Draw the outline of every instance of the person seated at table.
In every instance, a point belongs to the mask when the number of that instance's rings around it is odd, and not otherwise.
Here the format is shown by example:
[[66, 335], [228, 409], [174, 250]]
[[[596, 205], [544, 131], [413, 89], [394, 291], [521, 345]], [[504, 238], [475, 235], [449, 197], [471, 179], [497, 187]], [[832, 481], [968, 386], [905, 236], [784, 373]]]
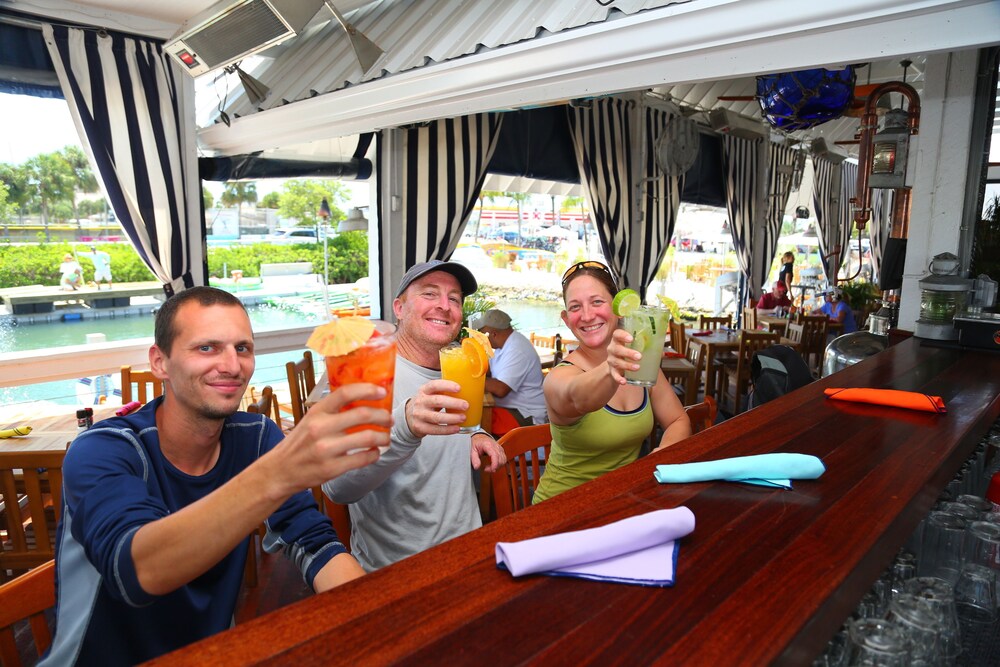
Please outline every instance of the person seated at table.
[[759, 315], [768, 315], [773, 313], [779, 308], [788, 308], [793, 304], [788, 296], [788, 290], [786, 284], [779, 280], [774, 283], [770, 292], [763, 293], [755, 306]]
[[343, 475], [323, 485], [324, 493], [334, 502], [350, 505], [352, 551], [366, 571], [376, 570], [482, 526], [471, 472], [481, 467], [481, 456], [489, 456], [488, 473], [507, 462], [502, 449], [487, 432], [459, 433], [459, 426], [465, 419], [468, 402], [451, 395], [460, 389], [458, 383], [441, 379], [439, 351], [456, 339], [462, 327], [464, 298], [479, 289], [473, 274], [462, 264], [433, 260], [415, 265], [405, 273], [394, 295], [393, 310], [397, 323], [397, 355], [393, 393], [393, 423], [390, 448], [375, 464]]
[[640, 353], [629, 348], [632, 337], [626, 330], [617, 328], [619, 319], [612, 311], [613, 296], [618, 292], [617, 281], [607, 266], [594, 260], [573, 264], [563, 275], [562, 284], [565, 308], [560, 315], [580, 345], [548, 374], [543, 384], [552, 435], [551, 453], [532, 501], [538, 503], [636, 460], [644, 440], [651, 432], [655, 421], [665, 430], [656, 450], [686, 439], [691, 433], [690, 422], [673, 388], [661, 371], [655, 385], [650, 389], [625, 383], [623, 372], [639, 368]]
[[846, 296], [841, 288], [834, 287], [824, 293], [824, 304], [819, 308], [813, 310], [811, 314], [824, 314], [832, 321], [841, 323], [843, 327], [842, 333], [849, 333], [857, 331], [857, 327], [854, 315]]
[[64, 508], [58, 530], [56, 553], [57, 612], [54, 642], [41, 664], [138, 664], [230, 627], [243, 579], [251, 533], [266, 520], [265, 548], [271, 552], [283, 549], [317, 593], [365, 574], [337, 537], [328, 518], [318, 510], [309, 488], [378, 459], [378, 447], [388, 444], [388, 434], [368, 429], [347, 435], [347, 429], [363, 424], [391, 425], [390, 413], [367, 406], [341, 411], [354, 401], [377, 399], [385, 390], [372, 384], [357, 384], [339, 389], [314, 406], [287, 437], [266, 416], [238, 411], [255, 366], [252, 323], [239, 299], [224, 291], [199, 285], [169, 297], [156, 315], [154, 342], [147, 355], [154, 375], [165, 382], [166, 393], [130, 415], [106, 419], [78, 435], [67, 450], [63, 470]]
[[787, 251], [782, 255], [781, 260], [782, 266], [779, 272], [778, 281], [784, 283], [788, 294], [791, 294], [791, 289], [794, 273], [794, 262], [795, 256], [791, 251]]
[[544, 423], [548, 421], [542, 385], [543, 377], [539, 355], [527, 337], [512, 328], [510, 316], [502, 310], [491, 309], [470, 320], [470, 327], [487, 335], [495, 351], [495, 356], [491, 361], [485, 389], [495, 397], [495, 406], [493, 410], [493, 435], [501, 435], [515, 427]]
[[83, 280], [83, 273], [82, 268], [72, 254], [66, 253], [61, 264], [59, 269], [61, 278], [60, 283], [61, 288], [68, 291], [73, 291], [77, 290], [82, 286]]

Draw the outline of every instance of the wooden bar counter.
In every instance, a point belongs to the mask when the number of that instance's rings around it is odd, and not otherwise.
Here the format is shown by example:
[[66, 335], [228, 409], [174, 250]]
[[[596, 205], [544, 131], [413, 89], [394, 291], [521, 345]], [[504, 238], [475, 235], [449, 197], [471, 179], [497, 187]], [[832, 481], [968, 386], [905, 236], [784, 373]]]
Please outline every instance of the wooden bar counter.
[[[809, 665], [892, 558], [1000, 412], [1000, 355], [929, 347], [912, 338], [848, 369], [723, 423], [670, 448], [578, 488], [330, 592], [307, 599], [159, 659], [156, 664], [483, 664], [773, 664]], [[653, 588], [542, 576], [515, 579], [495, 567], [494, 544], [601, 525], [636, 514], [685, 505], [696, 515], [696, 530], [682, 541], [674, 588]], [[822, 457], [828, 471], [818, 480], [794, 482], [794, 490], [782, 491], [731, 483], [657, 484], [652, 477], [655, 464], [704, 460], [771, 452], [802, 452]], [[917, 391], [943, 396], [949, 414], [941, 415], [827, 400], [821, 392], [827, 386], [864, 386]]]

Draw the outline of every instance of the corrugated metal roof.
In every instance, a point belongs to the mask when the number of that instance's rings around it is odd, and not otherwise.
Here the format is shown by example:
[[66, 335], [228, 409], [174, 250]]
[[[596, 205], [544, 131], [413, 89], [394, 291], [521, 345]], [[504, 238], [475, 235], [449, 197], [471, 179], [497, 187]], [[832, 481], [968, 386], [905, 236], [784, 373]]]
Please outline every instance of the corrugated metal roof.
[[[608, 7], [591, 0], [378, 0], [346, 16], [348, 21], [386, 52], [375, 70], [364, 76], [342, 27], [332, 16], [326, 21], [317, 20], [299, 36], [282, 45], [273, 59], [265, 58], [250, 70], [252, 74], [271, 89], [270, 95], [257, 109], [253, 108], [236, 80], [229, 82], [230, 98], [224, 110], [231, 116], [237, 117], [415, 69], [433, 63], [442, 63], [490, 49], [505, 47], [546, 34], [555, 34], [642, 11], [681, 3], [676, 0], [616, 0]], [[205, 103], [216, 106], [213, 93]], [[218, 118], [217, 112], [209, 116], [212, 122]]]

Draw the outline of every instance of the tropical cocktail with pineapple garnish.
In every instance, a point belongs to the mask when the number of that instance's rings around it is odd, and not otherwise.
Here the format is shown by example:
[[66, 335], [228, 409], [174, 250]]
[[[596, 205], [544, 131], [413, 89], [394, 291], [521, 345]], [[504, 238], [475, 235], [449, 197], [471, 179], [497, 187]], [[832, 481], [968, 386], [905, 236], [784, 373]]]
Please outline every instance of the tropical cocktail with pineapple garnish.
[[489, 367], [489, 359], [493, 357], [493, 349], [487, 337], [480, 332], [466, 328], [469, 337], [442, 348], [440, 352], [441, 375], [443, 379], [458, 383], [461, 387], [459, 392], [450, 395], [467, 401], [469, 405], [465, 419], [460, 426], [460, 432], [469, 433], [477, 431], [481, 425], [485, 387], [485, 377]]
[[616, 295], [612, 305], [615, 314], [622, 318], [621, 325], [634, 337], [629, 347], [640, 352], [642, 356], [639, 362], [639, 369], [635, 371], [625, 371], [624, 376], [628, 384], [651, 387], [656, 384], [662, 361], [666, 334], [669, 329], [670, 310], [658, 307], [641, 305], [639, 295], [634, 290], [624, 289]]
[[[324, 356], [329, 385], [332, 392], [342, 386], [357, 383], [370, 383], [383, 387], [387, 394], [383, 399], [371, 401], [354, 401], [343, 409], [361, 406], [369, 406], [392, 411], [393, 387], [396, 356], [396, 345], [395, 326], [388, 322], [360, 317], [338, 317], [330, 322], [316, 328], [306, 345]], [[388, 431], [385, 426], [365, 425], [347, 429], [349, 433], [366, 429]]]

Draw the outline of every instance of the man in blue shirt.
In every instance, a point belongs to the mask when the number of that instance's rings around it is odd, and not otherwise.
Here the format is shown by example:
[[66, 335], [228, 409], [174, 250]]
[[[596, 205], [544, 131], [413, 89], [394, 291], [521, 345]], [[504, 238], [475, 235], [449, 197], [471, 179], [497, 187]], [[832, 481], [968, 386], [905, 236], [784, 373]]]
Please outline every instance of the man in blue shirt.
[[43, 664], [137, 664], [228, 628], [232, 622], [251, 533], [266, 519], [266, 550], [284, 549], [317, 593], [360, 576], [364, 572], [339, 541], [328, 518], [319, 512], [307, 489], [378, 459], [378, 446], [388, 446], [388, 434], [370, 429], [347, 435], [345, 430], [361, 424], [392, 425], [389, 412], [365, 407], [341, 411], [349, 402], [381, 398], [385, 390], [370, 384], [356, 384], [338, 390], [313, 407], [302, 422], [286, 437], [266, 416], [237, 412], [255, 366], [251, 325], [241, 302], [229, 293], [209, 287], [193, 287], [167, 300], [157, 315], [149, 361], [154, 374], [165, 382], [165, 394], [131, 415], [104, 420], [78, 436], [68, 450], [64, 464], [64, 507], [59, 529], [56, 559], [57, 595], [56, 637]]

